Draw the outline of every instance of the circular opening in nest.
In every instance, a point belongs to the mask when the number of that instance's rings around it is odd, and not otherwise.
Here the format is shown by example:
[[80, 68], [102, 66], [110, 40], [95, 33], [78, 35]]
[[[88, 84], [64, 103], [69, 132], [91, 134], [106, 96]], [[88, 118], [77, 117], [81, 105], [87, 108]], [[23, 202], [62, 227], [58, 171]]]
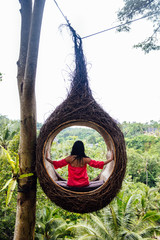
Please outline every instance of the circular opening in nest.
[[[107, 152], [107, 147], [102, 136], [95, 130], [91, 128], [82, 126], [74, 126], [63, 129], [60, 133], [59, 132], [53, 141], [50, 149], [51, 159], [56, 160], [58, 160], [70, 155], [71, 151], [71, 149], [75, 141], [80, 140], [84, 143], [86, 155], [92, 159], [99, 160], [106, 160]], [[102, 170], [97, 168], [93, 168], [88, 165], [87, 166], [87, 171], [89, 179], [89, 181], [94, 179], [95, 178], [100, 174]], [[66, 180], [68, 179], [68, 166], [65, 166], [65, 167], [57, 169], [56, 170], [57, 173]]]
[[[108, 155], [112, 149], [114, 152], [114, 157], [115, 155], [115, 148], [114, 143], [111, 137], [104, 128], [93, 122], [83, 121], [69, 121], [71, 122], [66, 122], [59, 126], [51, 132], [45, 142], [43, 149], [43, 156], [44, 165], [48, 174], [52, 181], [56, 184], [56, 181], [59, 180], [64, 180], [64, 178], [62, 178], [54, 168], [45, 158], [46, 153], [47, 151], [50, 155], [52, 144], [59, 133], [63, 130], [69, 127], [75, 126], [92, 128], [93, 129], [97, 131], [103, 139], [105, 143], [106, 147], [106, 151]], [[102, 180], [105, 182], [108, 180], [112, 173], [114, 169], [115, 164], [115, 160], [106, 165], [106, 167], [100, 172], [98, 173], [101, 173], [97, 176], [98, 180]], [[89, 180], [96, 180], [96, 178], [92, 179]], [[105, 159], [100, 159], [103, 160]]]

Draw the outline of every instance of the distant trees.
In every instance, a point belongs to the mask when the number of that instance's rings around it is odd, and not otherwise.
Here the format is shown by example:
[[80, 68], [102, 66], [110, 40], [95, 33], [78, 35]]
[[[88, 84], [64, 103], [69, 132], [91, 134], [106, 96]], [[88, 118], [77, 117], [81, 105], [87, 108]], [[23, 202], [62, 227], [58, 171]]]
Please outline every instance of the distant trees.
[[144, 153], [141, 152], [141, 153], [137, 151], [132, 148], [127, 150], [128, 159], [127, 172], [128, 175], [131, 176], [132, 180], [136, 182], [141, 182], [152, 187], [156, 186], [158, 184], [160, 171], [160, 155], [153, 155], [155, 154], [150, 155], [150, 154], [146, 152]]
[[[146, 16], [146, 19], [152, 22], [153, 26], [153, 32], [151, 36], [150, 36], [146, 39], [140, 43], [137, 44], [133, 47], [140, 48], [146, 53], [148, 53], [152, 50], [160, 50], [160, 25], [159, 21], [160, 11], [160, 2], [156, 0], [146, 0], [148, 1], [140, 0], [124, 0], [124, 6], [118, 13], [118, 18], [121, 23], [128, 22], [135, 18], [135, 17]], [[119, 27], [119, 31], [129, 31], [131, 23], [124, 25], [120, 28]]]
[[149, 122], [151, 123], [144, 123], [146, 124], [138, 123], [128, 123], [126, 122], [122, 123], [122, 130], [124, 133], [127, 148], [128, 162], [127, 169], [127, 173], [131, 176], [133, 180], [137, 182], [139, 181], [144, 183], [150, 186], [151, 187], [156, 185], [159, 178], [160, 168], [160, 149], [159, 151], [160, 143], [160, 126], [159, 122], [151, 121]]
[[87, 127], [81, 128], [83, 127], [79, 128], [71, 127], [72, 128], [67, 128], [63, 130], [63, 131], [59, 133], [57, 138], [58, 142], [64, 141], [63, 140], [65, 136], [66, 139], [71, 137], [72, 136], [77, 136], [79, 140], [83, 140], [84, 142], [84, 140], [90, 144], [95, 144], [103, 140], [103, 139], [98, 132], [97, 132], [93, 129]]
[[126, 122], [124, 121], [120, 126], [122, 130], [125, 137], [133, 138], [134, 136], [141, 135], [147, 133], [145, 134], [150, 134], [160, 136], [160, 121], [158, 122], [152, 120], [148, 123], [139, 123], [135, 122], [129, 123], [131, 122]]
[[156, 146], [157, 143], [159, 146], [160, 138], [160, 137], [154, 136], [155, 135], [150, 135], [142, 134], [144, 135], [140, 135], [130, 138], [126, 138], [126, 144], [128, 148], [133, 148], [137, 150], [138, 150], [142, 151], [140, 152], [152, 150], [151, 149], [152, 146]]

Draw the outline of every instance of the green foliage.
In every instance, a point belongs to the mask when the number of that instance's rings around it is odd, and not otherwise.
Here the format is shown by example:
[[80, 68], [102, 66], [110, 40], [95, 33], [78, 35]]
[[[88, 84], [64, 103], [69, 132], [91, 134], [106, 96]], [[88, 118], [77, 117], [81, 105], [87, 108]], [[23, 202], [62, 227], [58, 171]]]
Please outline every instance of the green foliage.
[[5, 155], [7, 160], [11, 167], [12, 173], [12, 175], [11, 179], [8, 180], [4, 186], [0, 191], [2, 191], [8, 187], [7, 195], [6, 200], [6, 206], [8, 206], [8, 203], [9, 205], [11, 199], [17, 183], [18, 178], [19, 179], [24, 179], [22, 178], [33, 176], [33, 173], [21, 174], [20, 176], [19, 171], [19, 158], [17, 154], [15, 158], [14, 157], [14, 161], [11, 157], [11, 156], [7, 150], [1, 146], [0, 146], [2, 150], [2, 154], [4, 154]]
[[8, 146], [8, 145], [15, 135], [19, 133], [19, 123], [18, 121], [14, 121], [10, 120], [4, 116], [0, 115], [0, 145], [2, 145], [6, 150]]
[[157, 122], [152, 120], [148, 123], [142, 124], [144, 123], [139, 123], [135, 122], [131, 123], [123, 122], [120, 127], [121, 127], [122, 130], [125, 137], [126, 138], [132, 138], [136, 136], [138, 136], [144, 134], [151, 134], [157, 136], [159, 136], [160, 134], [160, 122]]
[[20, 132], [15, 135], [13, 137], [9, 142], [8, 147], [7, 148], [11, 155], [11, 156], [15, 154], [14, 153], [18, 154], [19, 147], [20, 137]]
[[[17, 193], [13, 192], [12, 198], [9, 204], [10, 205], [6, 207], [7, 190], [5, 189], [1, 192], [0, 193], [0, 228], [0, 239], [5, 240], [12, 240], [13, 238], [13, 234], [15, 222], [16, 208], [16, 194]], [[0, 154], [0, 184], [1, 188], [11, 177], [11, 167], [9, 163], [8, 165], [8, 161], [5, 155]]]
[[[159, 1], [149, 0], [146, 1], [142, 0], [124, 0], [124, 5], [122, 9], [118, 12], [118, 18], [121, 23], [129, 22], [133, 19], [138, 17], [136, 16], [146, 16], [146, 19], [152, 22], [153, 24], [153, 31], [152, 35], [140, 43], [137, 44], [133, 47], [140, 48], [146, 53], [148, 53], [152, 50], [160, 50], [159, 34], [159, 30], [160, 26], [159, 21], [160, 5]], [[118, 30], [119, 32], [124, 31], [130, 31], [130, 27], [131, 23], [121, 26]]]
[[127, 150], [128, 159], [127, 170], [127, 174], [130, 175], [135, 182], [141, 182], [146, 184], [150, 186], [151, 187], [156, 186], [156, 184], [158, 177], [160, 173], [160, 154], [159, 156], [152, 154], [151, 156], [150, 154], [146, 152], [144, 153], [140, 153], [132, 148]]
[[73, 235], [68, 227], [72, 225], [71, 223], [67, 223], [67, 220], [66, 220], [60, 216], [58, 208], [51, 206], [53, 207], [44, 206], [42, 210], [37, 211], [36, 233], [36, 235], [35, 239], [39, 240], [40, 239], [46, 240], [49, 239], [55, 240], [58, 239], [73, 239], [74, 233]]
[[[36, 235], [36, 240], [45, 239], [79, 239], [77, 240], [88, 239], [122, 240], [129, 239], [152, 239], [160, 235], [160, 216], [159, 218], [160, 209], [160, 126], [159, 122], [152, 121], [144, 124], [140, 123], [129, 123], [125, 122], [120, 125], [126, 140], [128, 160], [126, 177], [124, 181], [122, 189], [109, 206], [95, 213], [89, 214], [77, 214], [66, 211], [58, 207], [50, 201], [41, 188], [38, 182], [37, 189], [37, 212]], [[70, 154], [71, 148], [75, 140], [82, 140], [85, 145], [87, 155], [93, 159], [102, 160], [106, 159], [107, 150], [103, 139], [95, 130], [87, 128], [78, 128], [72, 127], [61, 131], [56, 137], [52, 145], [51, 152], [52, 159], [59, 159]], [[19, 143], [19, 122], [10, 120], [4, 116], [0, 116], [0, 136], [2, 136], [7, 126], [9, 131], [9, 136], [7, 144], [7, 153], [0, 156], [0, 184], [1, 188], [9, 181], [12, 186], [13, 169], [18, 172], [18, 161], [15, 168], [16, 157], [18, 153]], [[0, 193], [0, 239], [5, 240], [13, 239], [13, 235], [15, 219], [16, 205], [16, 191], [14, 191], [9, 205], [6, 208], [7, 188]], [[89, 167], [88, 171], [90, 179], [100, 174], [94, 169]], [[62, 168], [60, 174], [67, 179], [67, 170]], [[15, 134], [11, 137], [11, 133], [15, 131]]]
[[132, 137], [137, 135], [142, 134], [144, 133], [145, 129], [144, 125], [140, 123], [131, 123], [123, 122], [121, 125], [122, 130], [125, 137], [129, 137], [129, 139], [132, 135]]
[[2, 73], [0, 73], [0, 81], [2, 81]]
[[144, 53], [149, 53], [151, 51], [156, 50], [160, 50], [160, 46], [156, 44], [158, 42], [156, 36], [153, 36], [149, 37], [140, 43], [134, 45], [134, 49], [135, 48], [139, 49], [138, 48], [142, 49], [142, 51], [146, 52]]
[[131, 183], [125, 183], [121, 191], [109, 206], [95, 213], [86, 215], [86, 221], [81, 222], [81, 223], [71, 227], [76, 233], [77, 237], [76, 239], [86, 239], [107, 240], [138, 239], [151, 239], [157, 235], [160, 235], [160, 227], [159, 223], [160, 215], [159, 209], [156, 208], [158, 199], [159, 199], [160, 195], [157, 191], [157, 189], [151, 189], [145, 185], [139, 183], [139, 185]]
[[159, 138], [160, 130], [160, 126], [159, 122], [151, 121], [149, 122], [151, 123], [144, 123], [146, 124], [138, 123], [131, 123], [123, 122], [121, 126], [121, 128], [124, 134], [127, 148], [128, 163], [127, 168], [127, 174], [129, 174], [135, 182], [139, 181], [144, 183], [147, 184], [152, 187], [157, 185], [157, 181], [159, 181], [160, 169], [160, 136]]
[[13, 204], [9, 207], [7, 207], [7, 208], [3, 206], [2, 195], [0, 201], [1, 206], [0, 211], [0, 239], [3, 240], [11, 240], [13, 239], [13, 235], [15, 223], [16, 208], [15, 207]]
[[125, 140], [126, 142], [126, 146], [129, 148], [133, 148], [140, 151], [141, 152], [149, 151], [151, 147], [151, 146], [155, 146], [157, 143], [159, 146], [160, 138], [160, 137], [158, 137], [151, 135], [141, 135], [131, 138], [126, 138]]
[[79, 128], [74, 127], [70, 127], [65, 129], [58, 134], [56, 138], [58, 142], [59, 143], [64, 141], [64, 139], [67, 140], [72, 140], [72, 138], [73, 136], [79, 139], [80, 140], [84, 141], [84, 140], [89, 144], [95, 144], [103, 140], [103, 139], [99, 134], [98, 132], [97, 132], [93, 129], [86, 127], [77, 127]]

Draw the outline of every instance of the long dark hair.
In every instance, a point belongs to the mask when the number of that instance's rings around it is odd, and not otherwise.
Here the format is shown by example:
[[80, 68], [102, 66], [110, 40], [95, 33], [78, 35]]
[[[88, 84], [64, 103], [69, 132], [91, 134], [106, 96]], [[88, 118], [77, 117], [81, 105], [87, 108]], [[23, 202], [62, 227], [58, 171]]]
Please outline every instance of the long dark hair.
[[76, 158], [74, 158], [78, 160], [81, 161], [83, 157], [87, 157], [89, 156], [86, 156], [85, 151], [84, 145], [83, 142], [78, 140], [78, 141], [75, 142], [72, 147], [71, 154], [72, 155], [76, 155]]

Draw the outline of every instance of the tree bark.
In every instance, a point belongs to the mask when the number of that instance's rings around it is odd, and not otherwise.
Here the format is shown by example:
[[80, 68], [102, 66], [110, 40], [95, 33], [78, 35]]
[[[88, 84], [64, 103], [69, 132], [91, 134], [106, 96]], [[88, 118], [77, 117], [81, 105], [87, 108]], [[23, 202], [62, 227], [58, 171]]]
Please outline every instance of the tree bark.
[[36, 204], [36, 184], [37, 180], [35, 171], [36, 149], [36, 110], [35, 87], [35, 81], [37, 64], [39, 44], [40, 35], [42, 19], [45, 2], [45, 0], [35, 0], [34, 4], [34, 8], [32, 12], [32, 0], [20, 0], [21, 8], [21, 34], [20, 53], [18, 63], [18, 73], [17, 77], [19, 94], [20, 102], [21, 123], [20, 130], [20, 141], [19, 158], [20, 174], [29, 173], [34, 173], [34, 176], [24, 178], [18, 181], [18, 185], [17, 208], [15, 229], [14, 236], [14, 240], [29, 240], [34, 239], [35, 220]]

